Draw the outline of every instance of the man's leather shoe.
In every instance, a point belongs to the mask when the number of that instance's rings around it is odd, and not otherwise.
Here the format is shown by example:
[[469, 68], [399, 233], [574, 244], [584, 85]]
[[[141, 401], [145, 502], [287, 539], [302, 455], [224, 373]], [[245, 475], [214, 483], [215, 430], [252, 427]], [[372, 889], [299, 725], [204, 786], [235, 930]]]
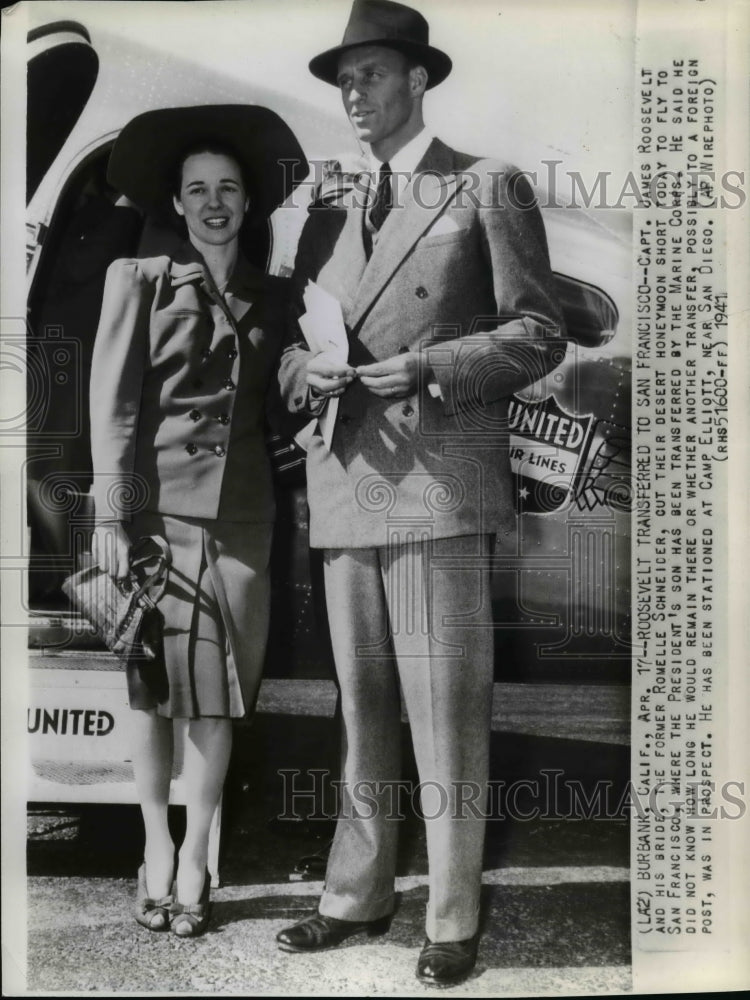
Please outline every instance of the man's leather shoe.
[[372, 921], [349, 921], [326, 916], [316, 913], [279, 932], [276, 939], [281, 950], [292, 952], [306, 952], [319, 951], [334, 948], [350, 937], [360, 932], [366, 932], [369, 937], [387, 932], [391, 919], [391, 915]]
[[475, 965], [478, 945], [478, 933], [469, 939], [455, 942], [433, 942], [427, 937], [418, 961], [416, 976], [422, 983], [439, 987], [445, 987], [458, 984], [468, 977]]

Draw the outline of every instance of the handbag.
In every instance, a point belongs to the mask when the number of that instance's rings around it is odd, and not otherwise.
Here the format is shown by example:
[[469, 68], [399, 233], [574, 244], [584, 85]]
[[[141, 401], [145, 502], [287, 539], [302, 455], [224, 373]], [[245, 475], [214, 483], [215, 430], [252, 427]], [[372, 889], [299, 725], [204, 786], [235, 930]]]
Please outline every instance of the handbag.
[[[95, 565], [80, 570], [65, 580], [62, 589], [73, 605], [88, 620], [103, 643], [126, 666], [131, 662], [157, 660], [161, 656], [163, 619], [157, 605], [166, 588], [171, 555], [166, 541], [158, 536], [143, 536], [132, 545], [128, 575], [123, 579], [116, 580]], [[147, 574], [144, 568], [156, 558], [156, 567]]]

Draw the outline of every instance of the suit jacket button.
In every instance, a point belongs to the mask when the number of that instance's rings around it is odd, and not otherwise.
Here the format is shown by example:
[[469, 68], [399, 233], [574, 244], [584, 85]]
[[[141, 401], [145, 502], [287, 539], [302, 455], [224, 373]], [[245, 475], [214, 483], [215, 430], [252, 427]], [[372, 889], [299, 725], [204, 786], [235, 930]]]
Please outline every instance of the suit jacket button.
[[229, 424], [230, 420], [229, 416], [227, 414], [223, 413], [217, 417], [218, 422], [223, 425]]
[[413, 407], [409, 403], [405, 403], [402, 409], [403, 415], [407, 416], [411, 416], [414, 412]]
[[339, 420], [341, 424], [348, 424], [352, 419], [349, 414], [343, 413], [345, 414], [339, 414]]
[[190, 455], [194, 455], [198, 452], [198, 447], [195, 443], [191, 442], [186, 444], [185, 448], [186, 452]]
[[229, 378], [224, 380], [222, 384], [224, 389], [231, 391], [236, 388], [234, 382]]
[[229, 360], [233, 360], [237, 357], [237, 353], [238, 353], [236, 349], [230, 349], [227, 353], [227, 358], [228, 356]]
[[196, 409], [192, 409], [189, 414], [190, 419], [196, 422], [200, 420], [202, 415], [200, 411]]
[[425, 299], [429, 294], [427, 290], [422, 286], [418, 286], [415, 292], [416, 296], [421, 299]]
[[220, 445], [216, 445], [213, 450], [217, 457], [224, 457], [226, 453], [224, 447]]
[[207, 362], [210, 358], [212, 354], [212, 350], [209, 348], [204, 348], [201, 352], [200, 356], [203, 363]]

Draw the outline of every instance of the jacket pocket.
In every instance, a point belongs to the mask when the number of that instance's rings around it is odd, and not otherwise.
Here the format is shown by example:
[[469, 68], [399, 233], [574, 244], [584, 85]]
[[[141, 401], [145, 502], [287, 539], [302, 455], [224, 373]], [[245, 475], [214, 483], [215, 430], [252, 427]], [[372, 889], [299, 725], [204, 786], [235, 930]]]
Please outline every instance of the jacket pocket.
[[160, 309], [156, 315], [163, 318], [165, 322], [172, 318], [193, 317], [201, 317], [205, 315], [204, 311], [199, 309], [176, 308], [174, 309]]
[[427, 234], [420, 239], [416, 245], [416, 250], [424, 249], [451, 244], [459, 243], [467, 238], [468, 233], [468, 229], [459, 229], [452, 232], [433, 235]]

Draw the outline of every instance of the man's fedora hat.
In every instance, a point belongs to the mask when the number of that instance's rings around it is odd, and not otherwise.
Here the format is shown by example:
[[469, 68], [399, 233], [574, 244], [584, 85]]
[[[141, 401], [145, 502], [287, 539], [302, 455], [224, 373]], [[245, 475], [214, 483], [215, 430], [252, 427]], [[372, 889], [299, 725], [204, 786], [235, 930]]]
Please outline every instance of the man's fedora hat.
[[337, 84], [339, 57], [345, 52], [354, 48], [369, 45], [376, 45], [394, 48], [417, 60], [428, 72], [427, 90], [442, 82], [451, 71], [452, 61], [448, 55], [429, 44], [429, 26], [425, 18], [413, 9], [390, 0], [354, 0], [350, 16], [341, 45], [326, 51], [312, 59], [309, 64], [310, 71], [318, 78], [333, 85]]
[[160, 109], [146, 112], [134, 118], [123, 128], [112, 149], [108, 167], [108, 181], [146, 212], [164, 217], [169, 216], [172, 203], [172, 188], [178, 164], [185, 153], [197, 144], [218, 144], [234, 155], [250, 180], [250, 212], [255, 220], [268, 217], [306, 176], [308, 165], [302, 149], [292, 131], [276, 113], [262, 106], [242, 105], [200, 105], [189, 107]]

